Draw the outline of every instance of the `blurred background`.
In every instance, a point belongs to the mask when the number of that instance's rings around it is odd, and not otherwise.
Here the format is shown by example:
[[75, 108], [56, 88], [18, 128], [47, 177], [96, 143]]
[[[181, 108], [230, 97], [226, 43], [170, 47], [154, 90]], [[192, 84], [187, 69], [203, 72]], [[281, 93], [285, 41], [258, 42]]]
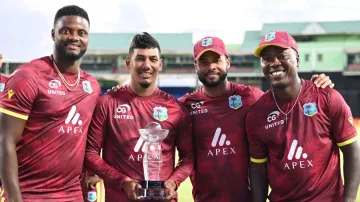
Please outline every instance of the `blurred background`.
[[[258, 0], [235, 1], [229, 0], [216, 1], [212, 0], [184, 0], [180, 1], [166, 0], [107, 0], [97, 1], [75, 0], [50, 1], [44, 0], [15, 0], [9, 1], [3, 0], [0, 7], [0, 50], [3, 54], [4, 62], [1, 72], [8, 75], [12, 73], [18, 66], [31, 60], [52, 53], [52, 41], [50, 35], [55, 13], [62, 6], [73, 4], [83, 7], [89, 13], [91, 28], [88, 51], [82, 61], [81, 68], [96, 77], [100, 82], [103, 92], [115, 85], [122, 85], [128, 83], [130, 78], [125, 65], [125, 61], [132, 36], [138, 32], [146, 31], [151, 34], [160, 42], [164, 67], [158, 79], [158, 86], [165, 91], [177, 97], [181, 96], [196, 89], [201, 86], [194, 71], [192, 49], [195, 42], [205, 36], [216, 36], [222, 38], [227, 45], [231, 61], [231, 67], [228, 74], [229, 80], [257, 87], [264, 91], [268, 90], [269, 85], [262, 75], [259, 59], [253, 56], [253, 51], [262, 36], [271, 30], [281, 30], [289, 32], [298, 43], [300, 55], [300, 76], [309, 80], [314, 73], [326, 73], [336, 85], [335, 88], [342, 94], [352, 111], [355, 123], [360, 131], [360, 67], [360, 12], [358, 12], [360, 1], [352, 0], [319, 0], [315, 1], [275, 0], [270, 1]], [[180, 190], [180, 201], [192, 201], [191, 194], [191, 186], [188, 181]]]

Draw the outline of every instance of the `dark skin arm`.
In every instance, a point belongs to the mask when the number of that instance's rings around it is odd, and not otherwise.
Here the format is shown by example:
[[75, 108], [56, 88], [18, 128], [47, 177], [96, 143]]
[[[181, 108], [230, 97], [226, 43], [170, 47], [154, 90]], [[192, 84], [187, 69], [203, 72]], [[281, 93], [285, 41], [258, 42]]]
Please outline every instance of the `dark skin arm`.
[[21, 119], [1, 113], [0, 114], [0, 174], [1, 180], [5, 189], [8, 201], [11, 202], [23, 202], [19, 185], [18, 174], [18, 164], [16, 150], [16, 144], [20, 139], [23, 132], [25, 126], [26, 120]]
[[340, 148], [343, 154], [344, 162], [343, 161], [344, 177], [344, 202], [355, 202], [357, 193], [359, 187], [360, 179], [360, 174], [359, 170], [360, 164], [360, 141], [356, 141], [348, 145], [341, 147]]
[[255, 163], [251, 162], [250, 167], [250, 183], [252, 199], [252, 202], [266, 202], [268, 193], [268, 176], [267, 163]]

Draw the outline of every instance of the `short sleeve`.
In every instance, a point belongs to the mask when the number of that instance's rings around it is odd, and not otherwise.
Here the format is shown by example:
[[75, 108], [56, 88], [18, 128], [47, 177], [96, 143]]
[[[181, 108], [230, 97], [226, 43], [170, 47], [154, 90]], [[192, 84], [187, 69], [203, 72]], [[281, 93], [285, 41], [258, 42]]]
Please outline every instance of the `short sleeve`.
[[254, 163], [263, 163], [267, 161], [268, 159], [268, 150], [266, 144], [265, 144], [260, 140], [258, 131], [257, 133], [255, 128], [258, 128], [257, 123], [254, 119], [252, 113], [248, 112], [246, 119], [246, 124], [247, 138], [249, 143], [250, 161]]
[[329, 97], [330, 109], [329, 109], [331, 121], [332, 131], [332, 133], [338, 146], [340, 147], [345, 146], [354, 142], [358, 139], [358, 138], [355, 126], [353, 124], [353, 119], [352, 114], [350, 108], [345, 101], [339, 92], [335, 90], [332, 90]]
[[258, 88], [252, 88], [252, 91], [254, 95], [255, 99], [256, 102], [260, 97], [264, 95], [264, 92]]
[[21, 68], [14, 73], [8, 80], [3, 94], [1, 95], [0, 102], [0, 112], [5, 114], [19, 118], [25, 120], [27, 120], [33, 105], [38, 93], [38, 87], [36, 82], [34, 72], [27, 69]]

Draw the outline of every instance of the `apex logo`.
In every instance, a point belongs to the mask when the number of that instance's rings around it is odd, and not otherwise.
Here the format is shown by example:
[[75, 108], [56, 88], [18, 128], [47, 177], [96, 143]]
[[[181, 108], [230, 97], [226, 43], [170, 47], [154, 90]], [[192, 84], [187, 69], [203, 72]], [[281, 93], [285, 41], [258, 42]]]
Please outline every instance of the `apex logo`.
[[144, 148], [145, 143], [144, 145], [144, 139], [140, 136], [134, 148], [134, 151], [137, 152], [139, 151], [142, 146], [142, 152], [144, 152], [145, 146]]
[[[294, 156], [297, 144], [298, 144], [298, 141], [297, 140], [293, 140], [293, 141], [288, 154], [288, 160], [292, 160]], [[303, 147], [299, 146], [296, 153], [295, 157], [296, 159], [300, 159], [301, 155], [302, 154], [302, 156], [305, 160], [308, 156], [306, 153], [302, 153], [303, 149]]]
[[[211, 145], [212, 147], [216, 147], [217, 142], [220, 136], [221, 130], [220, 126], [219, 128], [216, 129], [215, 134], [212, 141]], [[219, 144], [221, 146], [223, 146], [226, 139], [226, 135], [224, 134], [222, 134], [220, 139]], [[227, 147], [228, 146], [232, 143], [228, 140], [226, 142]]]
[[80, 113], [76, 112], [77, 108], [75, 105], [73, 105], [70, 110], [65, 121], [66, 126], [61, 125], [59, 130], [58, 131], [59, 133], [64, 134], [81, 134], [82, 132], [82, 126], [83, 122], [84, 121], [80, 120]]
[[[308, 154], [304, 152], [303, 151], [303, 147], [299, 146], [297, 148], [298, 142], [297, 140], [293, 140], [287, 157], [288, 160], [293, 161], [290, 163], [285, 163], [284, 170], [288, 169], [288, 170], [292, 169], [301, 168], [301, 169], [306, 168], [313, 167], [312, 160], [298, 160], [301, 159], [306, 159], [308, 158]], [[296, 160], [293, 160], [294, 156]]]
[[[212, 140], [211, 145], [211, 146], [216, 149], [209, 149], [207, 156], [214, 156], [229, 155], [236, 154], [235, 149], [235, 147], [232, 147], [230, 146], [231, 144], [230, 140], [226, 140], [227, 137], [226, 134], [222, 134], [220, 137], [221, 132], [221, 128], [219, 126], [216, 130]], [[217, 147], [217, 143], [218, 145], [222, 148]], [[224, 145], [225, 143], [225, 147], [223, 147]], [[229, 147], [226, 147], [227, 146]]]
[[69, 124], [71, 120], [72, 125], [77, 125], [75, 124], [82, 125], [82, 120], [79, 120], [80, 116], [80, 114], [78, 113], [76, 113], [76, 106], [72, 106], [69, 112], [66, 121], [65, 119], [65, 124]]
[[[143, 154], [145, 150], [146, 145], [144, 139], [140, 136], [135, 145], [133, 150], [138, 154], [130, 154], [130, 155], [128, 160], [137, 161], [142, 161], [142, 160], [144, 156]], [[160, 156], [158, 155], [156, 155], [156, 158], [152, 158], [151, 155], [148, 155], [148, 160], [152, 160], [157, 159], [155, 160], [160, 160]], [[152, 151], [154, 147], [155, 148], [152, 144], [150, 147], [150, 148]], [[142, 152], [138, 153], [140, 150], [141, 147], [141, 151]]]

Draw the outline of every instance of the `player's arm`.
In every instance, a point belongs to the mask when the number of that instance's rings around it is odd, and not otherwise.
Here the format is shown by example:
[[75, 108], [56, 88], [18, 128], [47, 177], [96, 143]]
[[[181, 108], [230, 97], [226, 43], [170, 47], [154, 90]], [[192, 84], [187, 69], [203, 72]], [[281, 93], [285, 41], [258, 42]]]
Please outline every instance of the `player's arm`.
[[360, 174], [359, 170], [360, 166], [360, 147], [357, 133], [353, 123], [351, 111], [349, 107], [339, 92], [334, 90], [330, 93], [329, 102], [330, 102], [329, 111], [331, 119], [332, 133], [338, 145], [343, 153], [344, 163], [343, 161], [344, 177], [344, 201], [355, 201], [360, 181]]
[[19, 186], [18, 171], [18, 164], [16, 150], [16, 146], [21, 137], [33, 103], [37, 95], [38, 89], [35, 79], [32, 78], [33, 73], [25, 70], [19, 70], [11, 77], [9, 79], [6, 86], [5, 93], [1, 96], [0, 100], [0, 175], [7, 197], [8, 201], [22, 201], [21, 191]]
[[101, 158], [99, 154], [106, 136], [107, 130], [107, 119], [108, 107], [107, 99], [104, 99], [104, 97], [100, 97], [95, 109], [89, 129], [86, 148], [85, 158], [84, 163], [84, 167], [97, 175], [107, 183], [113, 186], [113, 188], [119, 191], [123, 191], [122, 188], [124, 185], [131, 184], [129, 178], [107, 163]]
[[247, 136], [249, 144], [250, 158], [250, 184], [252, 199], [253, 202], [264, 202], [267, 200], [268, 188], [268, 179], [267, 158], [268, 154], [266, 145], [259, 141], [256, 130], [257, 126], [256, 119], [255, 121], [249, 112], [246, 119], [246, 126]]
[[1, 165], [0, 170], [0, 174], [2, 181], [4, 187], [9, 201], [22, 201], [21, 191], [20, 190], [18, 176], [18, 164], [16, 150], [16, 145], [20, 139], [23, 132], [26, 120], [20, 119], [0, 112], [0, 164]]
[[253, 202], [264, 202], [267, 200], [268, 188], [268, 175], [267, 164], [266, 162], [260, 163], [256, 163], [252, 161], [250, 164], [250, 184], [252, 199]]
[[326, 88], [324, 87], [334, 88], [335, 84], [333, 83], [332, 82], [329, 76], [327, 76], [323, 73], [319, 75], [318, 74], [314, 74], [311, 79], [318, 88]]
[[176, 188], [190, 175], [194, 168], [194, 155], [193, 136], [193, 132], [191, 119], [188, 112], [184, 106], [182, 109], [183, 110], [181, 120], [177, 126], [176, 147], [179, 153], [179, 159], [178, 163], [170, 177], [171, 181], [172, 179], [176, 185]]
[[344, 202], [353, 202], [356, 200], [356, 196], [359, 186], [360, 178], [360, 174], [359, 170], [360, 166], [360, 145], [358, 140], [351, 144], [341, 147], [340, 148], [343, 153], [344, 163], [343, 161], [344, 177], [344, 188], [345, 186], [344, 195]]

